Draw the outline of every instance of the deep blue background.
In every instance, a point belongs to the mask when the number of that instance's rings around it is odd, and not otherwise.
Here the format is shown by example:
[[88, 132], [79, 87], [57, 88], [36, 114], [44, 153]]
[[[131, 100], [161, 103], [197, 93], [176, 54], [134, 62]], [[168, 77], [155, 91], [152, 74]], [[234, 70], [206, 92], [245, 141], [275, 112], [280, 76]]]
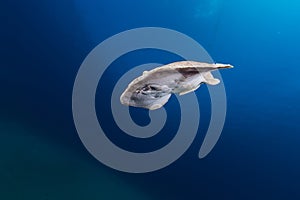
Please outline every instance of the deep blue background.
[[[300, 111], [300, 80], [299, 50], [300, 42], [300, 4], [297, 0], [281, 1], [196, 0], [184, 1], [175, 0], [145, 1], [64, 0], [32, 1], [1, 1], [0, 6], [1, 25], [0, 34], [0, 87], [1, 91], [0, 106], [0, 199], [108, 199], [196, 199], [300, 199], [300, 125], [298, 115]], [[209, 121], [209, 96], [205, 86], [196, 92], [201, 105], [201, 120], [199, 132], [192, 146], [177, 162], [162, 170], [147, 174], [128, 174], [115, 171], [101, 164], [88, 153], [78, 138], [73, 122], [71, 106], [71, 98], [74, 79], [82, 61], [94, 47], [107, 38], [122, 31], [144, 26], [156, 26], [174, 29], [190, 36], [202, 44], [216, 62], [232, 63], [235, 69], [221, 71], [228, 98], [228, 109], [226, 123], [221, 137], [215, 148], [205, 159], [199, 160], [197, 154]], [[179, 58], [165, 52], [147, 50], [133, 52], [115, 61], [103, 78], [108, 87], [102, 90], [110, 90], [123, 69], [128, 70], [134, 66], [149, 62], [167, 63]], [[165, 131], [151, 141], [131, 141], [127, 137], [115, 142], [126, 148], [132, 148], [136, 143], [137, 151], [142, 151], [160, 147], [174, 136], [171, 132]], [[132, 109], [133, 115], [140, 124], [147, 123], [146, 112]], [[176, 103], [176, 99], [172, 98], [167, 108]], [[113, 130], [118, 130], [113, 123], [107, 127]], [[97, 110], [101, 112], [101, 102]], [[113, 134], [110, 138], [118, 140]], [[102, 111], [109, 116], [108, 110]]]

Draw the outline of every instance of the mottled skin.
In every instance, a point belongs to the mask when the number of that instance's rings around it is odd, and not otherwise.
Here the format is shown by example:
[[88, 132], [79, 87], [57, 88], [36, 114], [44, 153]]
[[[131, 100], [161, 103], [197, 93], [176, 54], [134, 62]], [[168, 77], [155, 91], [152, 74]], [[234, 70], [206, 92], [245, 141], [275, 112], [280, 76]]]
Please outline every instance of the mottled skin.
[[200, 62], [190, 61], [180, 61], [161, 66], [154, 69], [150, 71], [145, 71], [142, 76], [135, 79], [129, 84], [127, 88], [123, 93], [120, 98], [122, 104], [130, 106], [146, 108], [152, 110], [157, 109], [161, 107], [167, 102], [170, 97], [172, 93], [177, 93], [181, 95], [191, 92], [199, 88], [202, 83], [206, 83], [212, 85], [217, 85], [220, 81], [214, 77], [210, 72], [214, 70], [226, 68], [232, 68], [232, 66], [228, 64], [212, 64]]

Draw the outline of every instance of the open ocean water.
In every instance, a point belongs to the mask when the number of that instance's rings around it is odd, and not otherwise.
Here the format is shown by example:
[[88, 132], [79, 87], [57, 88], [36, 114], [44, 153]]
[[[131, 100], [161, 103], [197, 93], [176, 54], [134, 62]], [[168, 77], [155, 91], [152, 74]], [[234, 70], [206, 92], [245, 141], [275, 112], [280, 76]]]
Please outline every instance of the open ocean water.
[[[296, 0], [285, 1], [281, 0], [249, 1], [227, 0], [192, 0], [188, 1], [154, 0], [150, 1], [92, 0], [32, 1], [0, 1], [1, 28], [0, 33], [0, 92], [0, 199], [6, 200], [15, 199], [45, 200], [54, 199], [158, 199], [245, 199], [295, 200], [300, 199], [300, 83], [299, 79], [300, 71], [300, 2]], [[190, 147], [181, 158], [167, 167], [157, 171], [143, 174], [133, 174], [116, 171], [100, 163], [85, 148], [79, 138], [73, 122], [72, 109], [72, 93], [74, 81], [80, 65], [91, 50], [104, 40], [120, 32], [138, 27], [161, 27], [176, 30], [189, 36], [201, 44], [216, 62], [233, 64], [235, 68], [221, 71], [227, 97], [227, 112], [225, 125], [220, 138], [213, 150], [203, 159], [198, 159], [198, 153], [210, 120], [210, 100], [206, 86], [196, 90], [201, 112], [201, 120], [196, 138]], [[99, 83], [96, 95], [96, 111], [104, 129], [112, 133], [107, 136], [122, 148], [140, 152], [146, 152], [160, 148], [172, 139], [178, 127], [178, 102], [174, 96], [165, 107], [174, 114], [161, 132], [151, 139], [135, 139], [122, 135], [113, 120], [110, 108], [110, 94], [117, 80], [127, 71], [138, 65], [146, 63], [167, 63], [183, 59], [173, 54], [162, 50], [145, 49], [134, 51], [122, 56], [113, 62], [105, 72]], [[131, 114], [138, 125], [146, 125], [149, 121], [146, 110], [131, 108]]]

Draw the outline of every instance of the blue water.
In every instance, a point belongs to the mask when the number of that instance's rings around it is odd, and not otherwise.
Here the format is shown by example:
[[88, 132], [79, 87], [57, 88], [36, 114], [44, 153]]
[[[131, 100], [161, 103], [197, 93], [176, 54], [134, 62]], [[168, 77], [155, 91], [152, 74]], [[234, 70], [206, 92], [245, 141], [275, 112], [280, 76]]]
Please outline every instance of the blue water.
[[[283, 1], [239, 1], [211, 0], [171, 1], [167, 0], [155, 1], [114, 1], [92, 0], [87, 1], [71, 0], [67, 1], [9, 1], [0, 3], [1, 23], [0, 39], [1, 43], [1, 55], [0, 142], [0, 199], [109, 199], [210, 199], [300, 199], [300, 146], [300, 125], [299, 121], [300, 83], [298, 79], [300, 72], [299, 58], [300, 34], [300, 4], [297, 0]], [[226, 90], [228, 105], [225, 126], [220, 139], [211, 153], [205, 159], [198, 159], [197, 155], [209, 122], [210, 115], [208, 93], [205, 87], [198, 89], [196, 93], [201, 105], [201, 119], [200, 128], [193, 144], [179, 160], [162, 170], [146, 174], [128, 174], [116, 171], [103, 165], [92, 157], [83, 146], [78, 136], [73, 122], [71, 105], [73, 84], [78, 70], [83, 60], [94, 47], [112, 35], [129, 29], [149, 26], [170, 28], [190, 36], [202, 45], [216, 62], [231, 63], [235, 69], [221, 71]], [[177, 127], [175, 114], [162, 132], [151, 140], [135, 140], [121, 134], [113, 122], [109, 108], [109, 99], [103, 99], [97, 94], [97, 112], [104, 114], [104, 128], [112, 130], [117, 134], [108, 136], [120, 146], [139, 152], [144, 152], [159, 148], [171, 140]], [[119, 76], [136, 65], [152, 62], [168, 63], [180, 59], [176, 56], [162, 51], [148, 50], [132, 52], [121, 57], [112, 64], [101, 81], [108, 87], [99, 87], [99, 91], [110, 92]], [[149, 122], [145, 111], [132, 109], [132, 114], [136, 122], [142, 126]], [[177, 104], [176, 99], [172, 97], [168, 109]], [[174, 107], [173, 112], [177, 113], [178, 109]]]

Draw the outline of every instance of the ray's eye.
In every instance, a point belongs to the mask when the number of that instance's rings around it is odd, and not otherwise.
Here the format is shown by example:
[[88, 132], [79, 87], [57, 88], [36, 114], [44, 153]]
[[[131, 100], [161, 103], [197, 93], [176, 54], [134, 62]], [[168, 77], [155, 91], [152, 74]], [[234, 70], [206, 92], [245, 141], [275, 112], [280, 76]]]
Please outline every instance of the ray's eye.
[[142, 91], [154, 91], [152, 90], [157, 91], [158, 89], [158, 88], [152, 85], [145, 85], [144, 87], [139, 90]]
[[137, 94], [142, 94], [147, 95], [155, 93], [159, 91], [159, 87], [158, 86], [154, 86], [149, 84], [145, 85], [144, 87], [140, 88], [135, 91]]
[[157, 87], [153, 86], [148, 86], [149, 89], [157, 91], [159, 89]]
[[141, 89], [144, 91], [149, 91], [147, 90], [152, 89], [148, 86], [146, 86]]

